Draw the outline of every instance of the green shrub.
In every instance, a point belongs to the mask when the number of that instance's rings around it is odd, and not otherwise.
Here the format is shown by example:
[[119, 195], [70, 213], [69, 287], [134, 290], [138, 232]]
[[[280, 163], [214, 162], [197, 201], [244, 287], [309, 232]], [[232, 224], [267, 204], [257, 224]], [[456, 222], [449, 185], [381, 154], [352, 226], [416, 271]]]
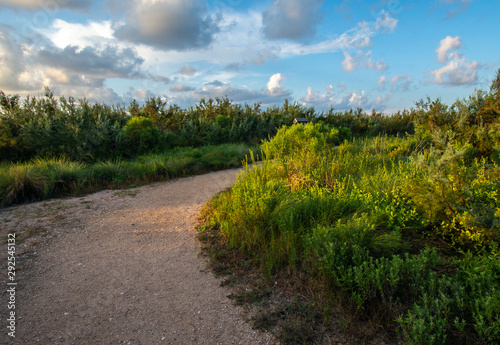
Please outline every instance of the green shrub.
[[147, 117], [138, 116], [129, 120], [123, 129], [124, 144], [127, 149], [126, 153], [133, 155], [146, 152], [146, 151], [154, 149], [159, 143], [160, 135], [158, 128], [154, 126], [153, 121]]
[[41, 199], [51, 192], [47, 188], [48, 178], [36, 167], [25, 164], [21, 164], [19, 165], [12, 166], [0, 169], [0, 191], [1, 201], [0, 206], [6, 206], [15, 203], [38, 200]]
[[[326, 143], [329, 132], [310, 124], [280, 129], [276, 136], [263, 144], [266, 159], [260, 167], [246, 169], [232, 189], [217, 199], [210, 226], [217, 225], [228, 246], [249, 253], [269, 277], [284, 268], [288, 270], [304, 270], [310, 280], [320, 279], [330, 291], [322, 294], [340, 296], [342, 301], [364, 315], [377, 318], [383, 315], [385, 324], [393, 326], [395, 321], [405, 342], [417, 344], [494, 343], [498, 338], [499, 298], [497, 216], [498, 169], [485, 160], [460, 160], [456, 157], [449, 162], [441, 161], [429, 150], [428, 141], [410, 137], [394, 138], [382, 136], [342, 143], [339, 147]], [[465, 226], [481, 229], [480, 245], [465, 247], [459, 241], [473, 241], [460, 235]], [[463, 261], [458, 253], [463, 248], [472, 250], [478, 261], [468, 258]], [[448, 218], [463, 228], [458, 231], [443, 223]], [[331, 301], [319, 301], [324, 305]]]

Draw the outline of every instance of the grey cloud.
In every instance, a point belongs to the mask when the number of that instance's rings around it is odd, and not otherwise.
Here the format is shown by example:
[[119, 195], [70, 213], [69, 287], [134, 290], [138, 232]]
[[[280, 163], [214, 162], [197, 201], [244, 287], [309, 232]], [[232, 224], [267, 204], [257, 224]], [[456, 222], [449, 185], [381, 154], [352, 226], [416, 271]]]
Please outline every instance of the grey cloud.
[[226, 65], [224, 68], [224, 70], [228, 71], [237, 72], [241, 71], [245, 68], [245, 64], [241, 63], [233, 63]]
[[188, 76], [193, 76], [196, 72], [196, 68], [195, 70], [192, 66], [186, 65], [185, 65], [180, 68], [180, 74]]
[[91, 1], [87, 0], [0, 0], [0, 6], [15, 9], [20, 9], [34, 11], [42, 11], [51, 12], [58, 11], [63, 9], [78, 10], [85, 10], [91, 7]]
[[145, 77], [140, 70], [140, 66], [145, 60], [138, 56], [135, 51], [129, 48], [121, 49], [109, 46], [100, 51], [90, 47], [86, 47], [81, 50], [73, 46], [68, 46], [62, 50], [54, 47], [42, 49], [38, 53], [38, 61], [44, 65], [65, 70], [70, 73], [81, 74], [104, 78], [111, 77], [134, 78], [143, 78]]
[[171, 92], [183, 92], [194, 91], [195, 89], [195, 88], [188, 86], [184, 84], [177, 84], [173, 86], [170, 89]]
[[140, 0], [137, 0], [134, 5], [129, 9], [125, 24], [115, 30], [115, 36], [119, 39], [128, 41], [134, 43], [148, 45], [161, 50], [182, 50], [207, 47], [214, 39], [214, 36], [219, 30], [218, 24], [219, 18], [207, 15], [206, 6], [200, 1], [194, 0], [172, 1], [156, 1], [152, 2]]
[[324, 0], [274, 0], [272, 5], [262, 14], [263, 32], [268, 39], [288, 39], [298, 41], [302, 41], [314, 36], [316, 32], [316, 26], [321, 18], [321, 14], [320, 10]]
[[224, 86], [224, 83], [218, 80], [214, 80], [214, 81], [203, 84], [207, 86], [212, 86], [219, 87]]
[[169, 84], [171, 82], [170, 78], [162, 76], [156, 75], [154, 76], [150, 76], [151, 79], [155, 82]]
[[271, 60], [276, 60], [280, 51], [280, 47], [266, 47], [257, 51], [255, 51], [253, 46], [251, 46], [245, 53], [245, 54], [250, 62], [256, 65], [261, 65], [265, 64], [266, 61]]

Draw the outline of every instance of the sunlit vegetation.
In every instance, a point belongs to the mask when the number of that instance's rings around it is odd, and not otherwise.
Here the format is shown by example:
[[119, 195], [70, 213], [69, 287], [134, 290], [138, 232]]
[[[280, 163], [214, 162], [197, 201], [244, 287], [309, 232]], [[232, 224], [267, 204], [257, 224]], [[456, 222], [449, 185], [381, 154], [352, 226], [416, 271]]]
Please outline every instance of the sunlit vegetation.
[[[231, 190], [218, 196], [207, 206], [201, 231], [216, 231], [228, 249], [245, 253], [269, 279], [284, 271], [295, 272], [295, 276], [306, 280], [317, 295], [315, 304], [326, 315], [333, 302], [340, 303], [353, 319], [374, 318], [397, 340], [413, 344], [492, 344], [500, 341], [500, 194], [500, 90], [492, 86], [490, 92], [477, 91], [474, 95], [448, 106], [437, 100], [422, 100], [416, 104], [416, 109], [398, 115], [393, 119], [356, 112], [323, 114], [316, 123], [281, 128], [277, 135], [261, 144], [265, 162], [257, 168], [248, 167]], [[395, 135], [389, 123], [407, 130], [408, 135]], [[384, 132], [384, 124], [391, 128]]]
[[[122, 187], [238, 166], [248, 156], [247, 163], [262, 158], [264, 163], [245, 170], [234, 187], [211, 201], [204, 212], [202, 230], [216, 233], [227, 249], [246, 254], [267, 278], [286, 270], [310, 281], [326, 324], [332, 303], [340, 303], [353, 319], [374, 319], [396, 339], [413, 344], [490, 344], [500, 341], [500, 263], [499, 259], [500, 221], [500, 70], [489, 91], [480, 91], [448, 106], [439, 100], [421, 100], [412, 108], [389, 116], [373, 111], [366, 113], [361, 109], [337, 112], [333, 109], [320, 113], [296, 103], [262, 109], [260, 105], [238, 105], [225, 98], [202, 100], [194, 107], [182, 109], [159, 98], [150, 98], [143, 106], [133, 101], [128, 107], [112, 106], [64, 97], [56, 99], [47, 88], [45, 97], [21, 99], [0, 92], [0, 189], [1, 206], [59, 196], [79, 194], [103, 188]], [[293, 118], [309, 118], [310, 124], [292, 126]]]

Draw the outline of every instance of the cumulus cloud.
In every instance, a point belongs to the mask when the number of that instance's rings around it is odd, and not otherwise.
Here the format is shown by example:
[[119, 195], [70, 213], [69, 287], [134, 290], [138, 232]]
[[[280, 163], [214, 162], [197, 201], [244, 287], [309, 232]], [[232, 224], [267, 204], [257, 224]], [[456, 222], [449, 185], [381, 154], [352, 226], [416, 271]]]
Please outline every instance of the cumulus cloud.
[[113, 35], [114, 30], [112, 21], [101, 21], [103, 22], [90, 21], [85, 24], [67, 22], [61, 19], [55, 19], [49, 28], [43, 29], [37, 29], [37, 31], [49, 38], [52, 42], [52, 44], [60, 48], [64, 48], [69, 45], [81, 47], [92, 46], [104, 46], [114, 44], [116, 40]]
[[455, 54], [457, 49], [462, 47], [461, 37], [457, 36], [453, 38], [451, 36], [447, 36], [447, 37], [441, 40], [440, 42], [440, 46], [435, 51], [437, 55], [438, 61], [442, 63], [446, 63], [447, 59], [451, 56], [448, 56], [448, 53], [451, 49], [452, 53], [450, 54]]
[[316, 26], [321, 18], [320, 10], [323, 4], [323, 0], [274, 0], [272, 5], [264, 11], [262, 15], [263, 33], [269, 39], [288, 39], [301, 41], [308, 38], [313, 37], [316, 32]]
[[385, 106], [385, 101], [389, 98], [379, 97], [374, 101], [370, 99], [364, 90], [360, 91], [351, 91], [345, 92], [344, 88], [340, 93], [336, 94], [332, 85], [326, 85], [324, 94], [316, 91], [311, 87], [308, 87], [307, 94], [301, 97], [300, 99], [303, 105], [308, 106], [313, 106], [318, 109], [328, 109], [332, 107], [337, 110], [341, 111], [359, 107], [365, 109], [373, 107], [382, 108]]
[[333, 88], [330, 84], [325, 87], [325, 93], [321, 94], [320, 92], [314, 91], [312, 87], [307, 87], [307, 94], [299, 99], [305, 104], [317, 106], [319, 108], [324, 108], [332, 105], [335, 101], [333, 92]]
[[20, 42], [10, 33], [8, 29], [0, 26], [0, 89], [7, 92], [29, 91], [38, 90], [44, 85], [46, 78], [37, 64], [32, 52], [32, 47], [25, 43]]
[[201, 88], [193, 92], [191, 95], [195, 101], [201, 98], [211, 97], [214, 98], [218, 97], [221, 98], [226, 96], [230, 99], [239, 102], [245, 102], [249, 101], [262, 100], [264, 95], [261, 91], [252, 90], [245, 86], [240, 86], [234, 85], [227, 83], [223, 83], [219, 81], [214, 81], [206, 84]]
[[129, 48], [121, 49], [109, 46], [102, 50], [91, 47], [86, 47], [80, 50], [73, 46], [68, 46], [64, 49], [52, 48], [45, 48], [39, 51], [37, 56], [39, 61], [42, 65], [63, 70], [70, 74], [82, 75], [86, 75], [103, 79], [112, 77], [119, 78], [129, 78], [136, 79], [146, 77], [140, 70], [140, 66], [145, 60], [138, 56], [135, 51]]
[[218, 22], [219, 18], [208, 15], [206, 7], [200, 0], [135, 0], [128, 12], [125, 23], [116, 29], [115, 36], [119, 39], [138, 44], [148, 45], [161, 50], [182, 50], [207, 47], [214, 39], [214, 35], [219, 31]]
[[431, 71], [430, 74], [433, 75], [433, 83], [445, 85], [454, 86], [473, 84], [477, 82], [477, 76], [480, 64], [475, 61], [470, 61], [460, 54], [458, 50], [463, 47], [460, 36], [453, 37], [447, 36], [446, 38], [442, 39], [436, 52], [439, 63], [444, 64], [444, 66], [438, 69]]
[[284, 78], [279, 72], [271, 76], [266, 86], [260, 89], [251, 89], [243, 85], [234, 85], [230, 83], [217, 80], [206, 83], [200, 88], [192, 92], [189, 96], [194, 100], [210, 97], [214, 98], [227, 96], [230, 99], [237, 102], [261, 102], [264, 106], [272, 104], [276, 102], [282, 102], [284, 98], [291, 96], [291, 91], [286, 89], [283, 85]]
[[285, 78], [280, 74], [282, 73], [277, 73], [270, 77], [270, 78], [267, 84], [267, 89], [266, 93], [268, 96], [275, 97], [285, 97], [290, 95], [291, 91], [285, 89], [285, 88], [282, 84], [282, 82]]
[[9, 93], [16, 93], [23, 95], [41, 91], [44, 86], [49, 86], [55, 95], [71, 95], [86, 98], [93, 101], [107, 102], [116, 104], [123, 100], [115, 91], [104, 85], [107, 78], [139, 79], [149, 79], [159, 82], [168, 82], [169, 78], [159, 75], [154, 76], [142, 70], [143, 59], [130, 48], [119, 48], [110, 46], [103, 48], [86, 47], [82, 49], [72, 46], [61, 49], [45, 42], [41, 49], [31, 41], [10, 33], [4, 28], [0, 28], [0, 89]]

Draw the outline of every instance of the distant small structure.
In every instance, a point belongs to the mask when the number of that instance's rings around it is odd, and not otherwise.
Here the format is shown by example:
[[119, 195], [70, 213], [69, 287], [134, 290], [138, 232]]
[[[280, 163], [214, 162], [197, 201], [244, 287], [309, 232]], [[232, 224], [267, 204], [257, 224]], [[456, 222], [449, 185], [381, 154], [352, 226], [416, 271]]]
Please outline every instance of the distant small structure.
[[294, 118], [293, 123], [295, 125], [302, 124], [303, 126], [308, 123], [311, 122], [306, 118]]

